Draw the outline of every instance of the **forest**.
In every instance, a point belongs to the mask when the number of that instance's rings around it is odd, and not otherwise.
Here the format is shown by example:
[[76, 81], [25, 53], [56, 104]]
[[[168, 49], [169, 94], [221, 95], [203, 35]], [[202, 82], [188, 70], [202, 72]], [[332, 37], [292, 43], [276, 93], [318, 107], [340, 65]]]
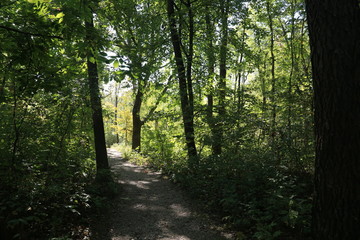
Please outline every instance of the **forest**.
[[117, 149], [127, 161], [159, 171], [200, 203], [205, 211], [234, 233], [233, 239], [282, 239], [357, 240], [360, 235], [360, 174], [360, 110], [360, 3], [356, 0], [248, 0], [0, 0], [0, 239], [91, 239], [91, 220], [102, 214], [115, 198], [123, 193], [110, 167], [106, 149]]

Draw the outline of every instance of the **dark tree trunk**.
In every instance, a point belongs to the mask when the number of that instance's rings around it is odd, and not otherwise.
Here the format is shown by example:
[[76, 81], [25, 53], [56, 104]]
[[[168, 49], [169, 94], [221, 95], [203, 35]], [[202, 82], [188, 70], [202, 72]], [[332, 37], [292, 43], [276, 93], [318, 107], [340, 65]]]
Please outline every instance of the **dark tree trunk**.
[[174, 51], [176, 64], [178, 75], [180, 95], [182, 115], [185, 135], [189, 160], [189, 166], [192, 168], [196, 167], [198, 160], [197, 152], [195, 142], [194, 128], [193, 119], [193, 114], [191, 114], [191, 105], [189, 101], [188, 88], [185, 69], [184, 61], [182, 55], [180, 40], [177, 27], [176, 26], [176, 22], [174, 6], [174, 0], [167, 0], [167, 10], [169, 22], [172, 43]]
[[[266, 61], [264, 61], [262, 59], [257, 61], [263, 61], [263, 68], [262, 67], [258, 62], [257, 64], [257, 68], [259, 72], [259, 78], [260, 82], [262, 99], [261, 110], [262, 119], [265, 120], [267, 117], [267, 108], [268, 96], [266, 88], [266, 82], [265, 73], [267, 69]], [[266, 125], [267, 124], [263, 121], [261, 129], [261, 134], [259, 134], [259, 138], [258, 141], [259, 143], [263, 141], [265, 138], [268, 131]]]
[[98, 82], [98, 73], [97, 66], [92, 49], [94, 50], [95, 48], [93, 39], [93, 35], [95, 30], [92, 18], [85, 22], [86, 32], [86, 41], [88, 45], [87, 56], [87, 60], [88, 80], [90, 92], [90, 99], [92, 111], [93, 128], [94, 134], [95, 145], [96, 159], [97, 173], [97, 177], [99, 177], [99, 172], [109, 169], [106, 146], [104, 130], [104, 125], [103, 121], [101, 100], [100, 96], [100, 92]]
[[276, 125], [276, 88], [275, 67], [275, 63], [274, 44], [274, 40], [275, 42], [274, 35], [273, 19], [272, 6], [270, 5], [270, 1], [266, 1], [266, 5], [268, 17], [268, 22], [270, 30], [270, 43], [271, 65], [271, 92], [270, 96], [271, 104], [271, 125], [270, 123], [271, 130], [270, 128], [271, 143], [273, 148], [275, 147]]
[[132, 113], [133, 124], [132, 141], [132, 149], [140, 152], [141, 142], [141, 130], [143, 123], [141, 120], [140, 114], [141, 104], [142, 106], [143, 93], [141, 90], [140, 85], [139, 87], [136, 94], [133, 108]]
[[227, 68], [226, 63], [227, 55], [228, 33], [228, 20], [229, 2], [230, 1], [226, 0], [221, 2], [221, 32], [220, 57], [219, 71], [218, 96], [218, 110], [219, 116], [218, 114], [215, 130], [213, 150], [213, 154], [218, 155], [222, 153], [223, 132], [223, 128], [224, 117], [226, 113], [225, 103], [226, 95], [226, 76]]
[[[237, 115], [239, 119], [240, 120], [243, 108], [244, 108], [245, 101], [244, 96], [245, 90], [245, 86], [244, 86], [247, 79], [247, 77], [249, 73], [246, 73], [244, 64], [246, 63], [244, 57], [245, 52], [244, 49], [246, 36], [247, 22], [246, 17], [243, 21], [242, 38], [241, 36], [240, 58], [238, 63], [241, 67], [236, 74], [237, 76], [235, 79], [235, 87], [234, 100], [232, 101], [236, 102], [236, 109]], [[236, 121], [236, 126], [239, 130], [241, 127], [241, 121]], [[240, 140], [236, 145], [236, 149], [240, 151]]]
[[194, 46], [193, 46], [195, 30], [194, 29], [194, 18], [191, 5], [191, 1], [189, 0], [187, 2], [187, 3], [189, 22], [189, 44], [188, 53], [186, 57], [187, 59], [186, 69], [187, 85], [187, 89], [189, 98], [190, 114], [193, 115], [194, 113], [194, 100], [192, 82], [192, 66], [194, 51]]
[[360, 55], [360, 9], [358, 0], [307, 0], [307, 11], [312, 57], [315, 112], [316, 153], [315, 176], [315, 190], [313, 210], [313, 238], [319, 240], [349, 240], [360, 239], [360, 155], [359, 151], [360, 147]]
[[214, 85], [215, 69], [215, 58], [213, 42], [215, 28], [213, 22], [211, 21], [210, 8], [209, 6], [206, 6], [206, 14], [205, 18], [206, 22], [207, 54], [208, 67], [207, 65], [208, 72], [208, 79], [209, 91], [207, 95], [207, 119], [209, 127], [211, 131], [211, 141], [212, 153], [215, 154], [216, 150], [216, 145], [217, 145], [215, 137], [215, 130], [214, 128], [215, 126], [213, 110], [214, 112], [214, 88], [213, 83]]
[[[132, 148], [133, 150], [137, 150], [139, 153], [141, 150], [141, 130], [143, 125], [151, 118], [159, 104], [162, 98], [165, 94], [169, 86], [170, 85], [166, 85], [163, 89], [156, 102], [150, 110], [147, 115], [142, 121], [140, 115], [140, 114], [142, 102], [143, 100], [143, 93], [139, 88], [136, 95], [132, 114], [133, 122]], [[172, 76], [170, 76], [168, 80], [169, 81], [171, 80]]]
[[[5, 100], [5, 90], [6, 78], [4, 75], [2, 81], [0, 88], [0, 103], [4, 102]], [[6, 75], [6, 74], [7, 73], [3, 74]]]
[[129, 132], [128, 127], [128, 120], [129, 119], [125, 118], [125, 129], [124, 127], [125, 133], [125, 145], [127, 146], [129, 144], [128, 137], [128, 130]]
[[116, 136], [116, 143], [119, 143], [119, 139], [118, 122], [118, 104], [119, 98], [118, 94], [119, 90], [119, 84], [116, 84], [115, 87], [115, 108], [114, 117], [114, 121]]
[[289, 47], [291, 52], [291, 68], [289, 77], [288, 88], [288, 103], [287, 108], [288, 116], [288, 121], [287, 125], [288, 131], [288, 146], [291, 150], [293, 140], [292, 139], [292, 120], [293, 96], [292, 92], [293, 86], [293, 82], [294, 76], [298, 69], [297, 69], [296, 65], [297, 63], [295, 57], [295, 34], [295, 19], [297, 0], [292, 0], [291, 3], [291, 35]]

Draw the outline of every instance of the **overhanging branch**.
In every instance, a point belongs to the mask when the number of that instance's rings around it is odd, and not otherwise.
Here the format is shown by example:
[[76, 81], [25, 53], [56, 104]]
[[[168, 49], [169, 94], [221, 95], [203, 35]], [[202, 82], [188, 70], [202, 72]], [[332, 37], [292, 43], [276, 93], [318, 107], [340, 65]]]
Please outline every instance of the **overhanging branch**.
[[4, 29], [8, 31], [16, 32], [22, 34], [33, 36], [39, 37], [52, 38], [57, 39], [64, 40], [64, 38], [60, 36], [49, 35], [45, 35], [37, 33], [32, 33], [23, 31], [18, 29], [5, 26], [1, 26], [0, 24], [0, 28]]

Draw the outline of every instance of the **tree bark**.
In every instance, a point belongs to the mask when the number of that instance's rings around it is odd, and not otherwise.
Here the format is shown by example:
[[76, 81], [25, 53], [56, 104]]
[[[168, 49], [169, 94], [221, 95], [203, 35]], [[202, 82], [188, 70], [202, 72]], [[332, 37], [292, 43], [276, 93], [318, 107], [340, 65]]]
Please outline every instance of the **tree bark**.
[[[242, 107], [243, 109], [244, 101], [244, 84], [247, 78], [248, 73], [247, 75], [245, 72], [244, 60], [244, 53], [245, 39], [247, 26], [246, 19], [244, 19], [243, 22], [243, 27], [241, 41], [241, 49], [240, 58], [238, 64], [243, 67], [241, 67], [240, 71], [236, 74], [237, 76], [235, 82], [237, 85], [237, 87], [235, 87], [234, 102], [236, 101], [237, 103], [237, 113], [239, 117], [240, 115]], [[240, 121], [239, 120], [237, 125], [239, 129], [240, 127]]]
[[297, 0], [292, 0], [291, 3], [291, 37], [289, 46], [291, 53], [291, 68], [289, 76], [288, 89], [288, 106], [287, 104], [288, 120], [287, 126], [288, 134], [288, 140], [289, 138], [288, 145], [291, 149], [293, 140], [292, 139], [292, 122], [293, 94], [292, 94], [294, 74], [297, 69], [295, 65], [297, 64], [295, 60], [295, 46], [294, 42], [295, 36], [295, 16], [296, 10]]
[[167, 0], [167, 10], [170, 29], [171, 39], [174, 51], [176, 64], [178, 75], [180, 95], [182, 115], [187, 148], [190, 168], [194, 168], [198, 163], [198, 159], [196, 147], [195, 143], [195, 139], [193, 119], [193, 114], [191, 114], [191, 105], [189, 101], [189, 97], [187, 81], [184, 62], [182, 54], [179, 34], [176, 25], [175, 10], [174, 4], [175, 6], [174, 0]]
[[140, 152], [141, 142], [141, 128], [143, 124], [140, 117], [140, 111], [142, 103], [143, 93], [140, 86], [139, 86], [136, 94], [133, 108], [132, 113], [133, 124], [132, 141], [132, 149]]
[[85, 22], [86, 34], [86, 42], [88, 46], [87, 55], [87, 62], [88, 80], [90, 92], [90, 100], [92, 111], [92, 115], [94, 136], [95, 144], [96, 160], [97, 174], [97, 179], [101, 175], [101, 171], [109, 169], [106, 146], [103, 120], [100, 93], [98, 82], [98, 75], [97, 64], [93, 52], [95, 49], [95, 44], [93, 39], [93, 35], [95, 30], [93, 22], [92, 17]]
[[221, 32], [220, 55], [219, 72], [218, 95], [218, 110], [219, 116], [218, 114], [215, 130], [215, 136], [213, 150], [214, 155], [219, 155], [222, 153], [223, 131], [223, 127], [224, 117], [226, 113], [225, 101], [226, 97], [226, 78], [227, 68], [226, 63], [227, 55], [228, 33], [228, 23], [229, 1], [227, 0], [225, 1], [220, 1], [221, 15]]
[[270, 6], [270, 2], [269, 0], [266, 2], [266, 6], [268, 17], [268, 22], [270, 30], [270, 43], [271, 65], [271, 93], [270, 97], [271, 103], [271, 121], [270, 128], [271, 144], [273, 148], [275, 147], [276, 125], [276, 88], [275, 67], [275, 60], [274, 47], [274, 43], [275, 39], [274, 38], [273, 17], [273, 13], [271, 12], [272, 6]]
[[[133, 125], [132, 144], [132, 148], [133, 150], [137, 150], [139, 153], [141, 150], [141, 134], [142, 126], [151, 118], [159, 104], [162, 98], [165, 94], [169, 86], [170, 85], [166, 85], [163, 89], [155, 103], [146, 116], [141, 120], [140, 114], [142, 102], [143, 100], [143, 93], [139, 88], [136, 95], [132, 114], [133, 120]], [[171, 80], [172, 76], [170, 76], [168, 80], [169, 81]]]
[[191, 2], [192, 1], [188, 0], [187, 3], [189, 22], [189, 45], [187, 57], [186, 71], [187, 83], [187, 88], [189, 99], [190, 110], [190, 114], [193, 115], [194, 113], [194, 100], [192, 82], [192, 67], [194, 51], [194, 37], [195, 33], [194, 26], [194, 18], [192, 9]]
[[315, 116], [316, 152], [315, 175], [315, 189], [313, 211], [313, 238], [319, 240], [348, 240], [359, 239], [360, 233], [360, 190], [359, 186], [360, 180], [360, 160], [359, 156], [360, 142], [360, 99], [359, 95], [360, 91], [360, 9], [358, 0], [307, 0], [306, 5], [312, 54], [313, 83], [314, 91]]
[[205, 18], [206, 24], [207, 54], [207, 58], [208, 64], [207, 63], [208, 77], [208, 84], [209, 88], [207, 96], [207, 120], [209, 127], [211, 131], [211, 142], [212, 152], [215, 156], [216, 150], [216, 145], [217, 145], [215, 137], [215, 131], [214, 108], [214, 88], [213, 83], [214, 85], [215, 69], [215, 58], [213, 42], [215, 29], [213, 22], [211, 21], [210, 8], [209, 6], [206, 6], [206, 14]]
[[[2, 81], [0, 88], [0, 103], [4, 102], [5, 100], [5, 90], [6, 78], [4, 75]], [[6, 75], [6, 74], [7, 73], [3, 74]]]
[[125, 118], [125, 129], [124, 127], [125, 133], [125, 145], [127, 146], [129, 144], [128, 137], [129, 134], [128, 133], [129, 129], [128, 131], [128, 120], [129, 119]]
[[120, 142], [119, 138], [118, 123], [118, 106], [119, 98], [118, 94], [119, 92], [120, 84], [116, 83], [115, 86], [115, 104], [114, 121], [115, 129], [116, 139], [116, 143], [119, 143]]

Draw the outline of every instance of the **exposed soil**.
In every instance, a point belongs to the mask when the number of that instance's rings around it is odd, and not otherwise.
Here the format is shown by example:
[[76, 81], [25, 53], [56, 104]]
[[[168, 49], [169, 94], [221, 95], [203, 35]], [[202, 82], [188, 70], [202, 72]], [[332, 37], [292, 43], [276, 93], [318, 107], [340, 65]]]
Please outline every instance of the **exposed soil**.
[[196, 206], [179, 187], [165, 179], [159, 172], [155, 172], [145, 168], [134, 165], [122, 159], [120, 153], [112, 149], [108, 149], [109, 159], [111, 167], [118, 179], [117, 181], [122, 185], [122, 190], [118, 197], [114, 200], [110, 210], [103, 219], [99, 218], [98, 226], [98, 230], [91, 239], [102, 240], [190, 240], [211, 240], [232, 239], [231, 235], [217, 231], [215, 225], [197, 211]]

